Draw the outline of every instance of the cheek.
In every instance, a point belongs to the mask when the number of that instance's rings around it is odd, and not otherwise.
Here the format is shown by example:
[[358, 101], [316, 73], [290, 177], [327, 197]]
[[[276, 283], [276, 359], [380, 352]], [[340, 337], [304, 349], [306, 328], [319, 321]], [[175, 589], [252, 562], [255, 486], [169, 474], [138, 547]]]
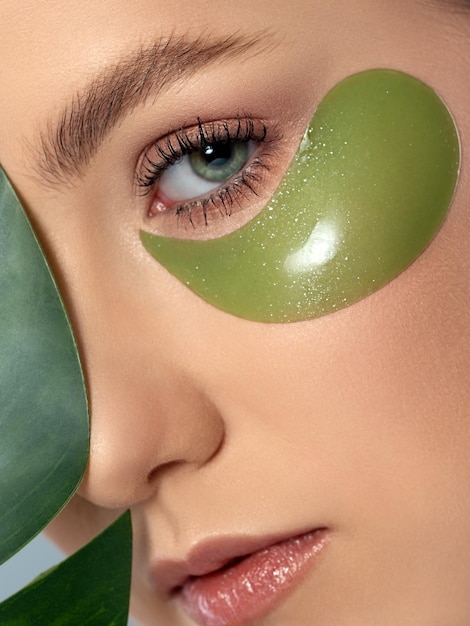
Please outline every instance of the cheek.
[[470, 299], [457, 254], [448, 255], [447, 230], [416, 264], [381, 292], [349, 311], [352, 322], [348, 329], [354, 338], [350, 339], [343, 333], [336, 338], [345, 348], [337, 348], [337, 367], [330, 380], [336, 378], [335, 405], [338, 417], [334, 422], [335, 438], [331, 441], [343, 480], [343, 505], [347, 500], [349, 510], [362, 517], [365, 526], [378, 533], [404, 532], [415, 540], [431, 542], [446, 534], [450, 518], [455, 531], [470, 530], [470, 498], [467, 493], [470, 482], [470, 462], [468, 452], [470, 433], [468, 373], [470, 369]]
[[372, 70], [349, 77], [330, 91], [319, 106], [284, 181], [273, 198], [256, 219], [230, 235], [208, 241], [194, 241], [171, 239], [142, 232], [143, 245], [160, 263], [203, 299], [225, 311], [250, 320], [266, 322], [289, 322], [316, 318], [354, 303], [382, 287], [413, 262], [428, 244], [440, 226], [452, 198], [459, 166], [459, 145], [456, 129], [446, 107], [432, 90], [408, 75], [390, 70]]
[[[466, 249], [464, 191], [462, 184], [450, 217], [433, 243], [414, 265], [381, 291], [347, 309], [315, 321], [289, 325], [253, 325], [259, 334], [244, 326], [248, 338], [238, 337], [230, 344], [233, 396], [225, 403], [238, 415], [257, 415], [245, 425], [252, 438], [257, 436], [271, 458], [270, 471], [280, 471], [273, 483], [273, 492], [282, 485], [302, 501], [316, 491], [320, 492], [315, 504], [324, 503], [326, 514], [343, 522], [361, 519], [366, 528], [373, 527], [378, 534], [386, 516], [390, 528], [405, 524], [418, 533], [420, 524], [441, 524], [450, 510], [460, 509], [454, 522], [463, 527], [470, 518], [470, 499], [466, 496], [470, 482], [470, 462], [468, 451], [470, 433], [468, 373], [470, 369], [470, 292], [467, 279], [470, 254]], [[291, 485], [289, 468], [296, 467], [303, 479]], [[258, 348], [250, 353], [249, 346]]]

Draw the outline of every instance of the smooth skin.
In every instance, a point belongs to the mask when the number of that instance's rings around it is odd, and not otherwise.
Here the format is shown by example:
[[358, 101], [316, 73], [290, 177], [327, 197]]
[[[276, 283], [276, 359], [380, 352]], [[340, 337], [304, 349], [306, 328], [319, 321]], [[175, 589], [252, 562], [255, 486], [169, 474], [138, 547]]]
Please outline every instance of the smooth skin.
[[[192, 546], [217, 535], [267, 535], [329, 527], [332, 539], [319, 565], [277, 609], [256, 623], [260, 626], [467, 626], [470, 620], [470, 398], [469, 173], [464, 155], [470, 139], [468, 95], [470, 19], [462, 2], [431, 1], [339, 0], [204, 2], [150, 0], [65, 3], [57, 1], [12, 3], [0, 0], [0, 160], [25, 204], [56, 272], [78, 340], [90, 394], [92, 438], [88, 471], [76, 497], [50, 528], [50, 533], [67, 552], [75, 549], [130, 506], [136, 535], [132, 611], [144, 625], [194, 626], [177, 606], [151, 587], [148, 568], [159, 558], [185, 558]], [[332, 87], [350, 74], [376, 67], [402, 70], [424, 81], [444, 99], [455, 119], [461, 139], [463, 157], [458, 187], [449, 215], [433, 242], [414, 264], [384, 288], [348, 308], [315, 320], [288, 324], [265, 324], [242, 320], [214, 308], [189, 291], [150, 256], [140, 241], [139, 230], [204, 239], [233, 231], [264, 207], [282, 178], [318, 103]], [[143, 151], [157, 139], [198, 121], [233, 119], [247, 114], [271, 131], [269, 167], [257, 192], [229, 218], [214, 212], [208, 224], [180, 225], [173, 212], [149, 216], [150, 196], [139, 193], [133, 182]], [[232, 35], [257, 39], [247, 52], [243, 47], [175, 74], [163, 89], [127, 109], [74, 177], [70, 163], [57, 170], [53, 157], [45, 161], [43, 137], [56, 127], [55, 118], [102, 69], [162, 38], [197, 38], [203, 33], [223, 40]]]

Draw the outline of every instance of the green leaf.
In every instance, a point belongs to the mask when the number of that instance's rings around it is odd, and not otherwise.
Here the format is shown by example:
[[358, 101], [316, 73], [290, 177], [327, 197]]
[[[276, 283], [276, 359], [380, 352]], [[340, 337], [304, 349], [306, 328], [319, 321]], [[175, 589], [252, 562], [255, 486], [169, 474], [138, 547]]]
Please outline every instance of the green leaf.
[[66, 625], [87, 626], [126, 626], [128, 615], [132, 552], [130, 515], [128, 511], [101, 534], [65, 561], [37, 579], [26, 588], [13, 596], [0, 605], [0, 623], [4, 626], [59, 626]]
[[83, 474], [88, 456], [89, 424], [85, 387], [73, 335], [53, 278], [25, 213], [4, 172], [0, 167], [0, 563], [4, 562], [43, 529], [72, 496]]

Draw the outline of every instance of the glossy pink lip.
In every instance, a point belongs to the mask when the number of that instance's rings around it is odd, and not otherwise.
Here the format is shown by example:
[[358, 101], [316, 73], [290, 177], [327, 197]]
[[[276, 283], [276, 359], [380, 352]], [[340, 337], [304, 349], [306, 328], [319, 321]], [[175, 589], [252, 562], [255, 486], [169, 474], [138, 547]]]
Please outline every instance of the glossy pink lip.
[[152, 572], [156, 587], [164, 590], [178, 600], [187, 615], [202, 626], [239, 626], [268, 613], [297, 585], [316, 563], [328, 541], [329, 535], [328, 530], [324, 528], [282, 539], [268, 538], [244, 538], [234, 539], [220, 538], [196, 547], [191, 553], [187, 561], [167, 561], [156, 565]]

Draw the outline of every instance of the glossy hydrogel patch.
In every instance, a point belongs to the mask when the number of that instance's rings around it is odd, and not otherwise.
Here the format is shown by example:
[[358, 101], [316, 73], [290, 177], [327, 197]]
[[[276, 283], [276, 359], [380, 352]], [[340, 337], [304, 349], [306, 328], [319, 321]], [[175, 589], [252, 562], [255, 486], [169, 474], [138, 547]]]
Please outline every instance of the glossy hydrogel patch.
[[169, 238], [141, 232], [142, 243], [157, 261], [204, 300], [229, 313], [250, 320], [266, 322], [290, 322], [315, 318], [350, 305], [382, 287], [410, 265], [429, 243], [443, 220], [452, 198], [458, 176], [460, 151], [457, 131], [447, 108], [435, 92], [417, 79], [398, 71], [377, 69], [350, 76], [334, 87], [319, 105], [286, 175], [272, 199], [253, 220], [234, 232], [219, 238], [206, 241]]

